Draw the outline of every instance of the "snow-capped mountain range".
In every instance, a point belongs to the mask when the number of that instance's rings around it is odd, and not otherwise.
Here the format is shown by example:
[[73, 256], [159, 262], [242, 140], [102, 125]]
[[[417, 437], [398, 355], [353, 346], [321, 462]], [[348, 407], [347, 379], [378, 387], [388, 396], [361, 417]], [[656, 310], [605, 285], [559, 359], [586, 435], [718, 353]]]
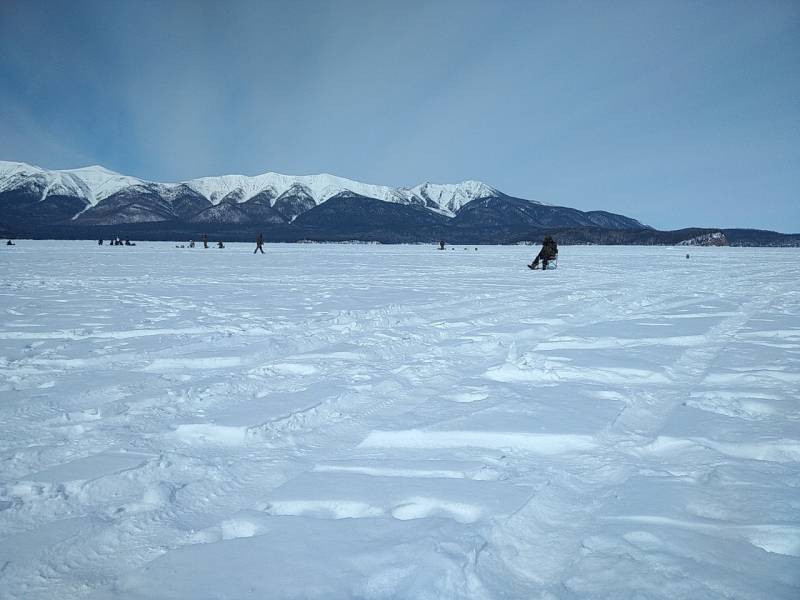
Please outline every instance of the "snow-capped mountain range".
[[158, 183], [120, 174], [98, 165], [68, 170], [48, 170], [24, 163], [0, 161], [0, 192], [25, 186], [36, 187], [43, 201], [48, 195], [67, 195], [84, 199], [89, 205], [94, 206], [123, 189], [134, 186], [159, 187], [167, 194], [182, 186], [190, 188], [215, 205], [225, 201], [243, 203], [265, 192], [276, 199], [290, 191], [307, 194], [318, 205], [343, 192], [352, 192], [360, 196], [391, 202], [423, 206], [447, 216], [454, 216], [462, 206], [473, 200], [498, 195], [497, 190], [480, 181], [467, 181], [457, 184], [435, 184], [427, 182], [411, 188], [399, 188], [363, 183], [328, 174], [293, 176], [270, 172], [255, 176], [231, 175], [204, 177], [177, 183]]
[[[646, 227], [634, 219], [602, 211], [583, 211], [512, 197], [478, 180], [452, 184], [423, 183], [414, 187], [393, 187], [363, 183], [328, 174], [291, 176], [270, 172], [255, 176], [233, 175], [200, 178], [176, 183], [151, 182], [96, 166], [67, 170], [49, 170], [23, 163], [0, 161], [0, 229], [15, 234], [30, 232], [40, 235], [57, 229], [67, 236], [70, 228], [137, 226], [186, 231], [209, 230], [222, 226], [293, 228], [301, 240], [300, 230], [327, 239], [376, 237], [394, 240], [434, 239], [450, 228], [481, 233], [480, 239], [503, 239], [522, 230], [585, 227], [632, 230]], [[141, 227], [136, 233], [148, 234]]]

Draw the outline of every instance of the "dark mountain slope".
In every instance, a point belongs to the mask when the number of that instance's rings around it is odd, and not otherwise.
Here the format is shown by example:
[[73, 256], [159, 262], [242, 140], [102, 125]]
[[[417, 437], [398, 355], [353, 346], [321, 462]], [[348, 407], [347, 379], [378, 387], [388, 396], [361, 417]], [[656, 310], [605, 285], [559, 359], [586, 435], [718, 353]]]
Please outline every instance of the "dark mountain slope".
[[179, 219], [187, 219], [212, 206], [211, 202], [187, 185], [181, 184], [168, 193], [167, 197], [170, 202], [173, 214]]
[[252, 222], [264, 224], [281, 224], [286, 222], [287, 220], [283, 214], [271, 206], [271, 201], [274, 196], [271, 191], [265, 191], [258, 194], [247, 201], [240, 205], [241, 209], [247, 213]]
[[522, 227], [531, 228], [600, 226], [605, 228], [624, 229], [640, 229], [645, 227], [636, 220], [602, 211], [585, 212], [571, 208], [545, 205], [522, 199], [502, 195], [474, 200], [465, 205], [459, 210], [454, 219], [454, 226], [462, 228], [483, 227], [500, 231], [513, 231]]
[[348, 192], [343, 192], [297, 217], [293, 225], [305, 231], [311, 239], [329, 239], [333, 240], [350, 239], [376, 240], [389, 242], [412, 241], [431, 241], [440, 236], [449, 222], [448, 218], [418, 206], [389, 203]]
[[89, 205], [85, 199], [71, 196], [49, 195], [41, 201], [41, 195], [37, 190], [15, 189], [0, 193], [0, 224], [4, 229], [13, 230], [23, 223], [31, 227], [40, 227], [58, 223], [69, 223], [74, 215], [85, 209]]
[[295, 184], [277, 198], [274, 204], [273, 208], [281, 214], [289, 223], [300, 215], [310, 210], [316, 206], [316, 203], [306, 187], [299, 184]]
[[175, 219], [171, 204], [160, 192], [156, 186], [137, 185], [123, 189], [82, 213], [76, 220], [82, 225], [114, 225], [124, 223], [134, 223], [166, 221]]
[[224, 201], [215, 206], [212, 206], [193, 216], [189, 219], [191, 223], [218, 224], [247, 224], [252, 222], [251, 218], [242, 207], [234, 202]]

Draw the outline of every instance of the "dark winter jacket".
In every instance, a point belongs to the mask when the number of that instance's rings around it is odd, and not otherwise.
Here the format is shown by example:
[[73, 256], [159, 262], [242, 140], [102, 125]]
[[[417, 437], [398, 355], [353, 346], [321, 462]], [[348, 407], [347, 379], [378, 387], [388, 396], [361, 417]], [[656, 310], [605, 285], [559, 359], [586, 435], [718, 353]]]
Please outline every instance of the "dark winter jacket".
[[550, 260], [557, 258], [558, 252], [557, 244], [552, 237], [548, 236], [544, 240], [542, 246], [538, 256], [537, 255], [537, 260], [547, 259]]

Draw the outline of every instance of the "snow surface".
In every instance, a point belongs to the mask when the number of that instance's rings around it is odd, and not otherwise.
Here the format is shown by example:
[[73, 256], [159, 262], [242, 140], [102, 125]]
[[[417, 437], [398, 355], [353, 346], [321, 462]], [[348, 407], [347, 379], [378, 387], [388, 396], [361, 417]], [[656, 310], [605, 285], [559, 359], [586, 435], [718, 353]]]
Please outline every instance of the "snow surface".
[[557, 271], [533, 272], [525, 267], [537, 247], [486, 247], [440, 251], [425, 246], [268, 245], [264, 256], [252, 254], [253, 245], [230, 244], [224, 249], [180, 249], [169, 243], [140, 243], [135, 247], [100, 247], [90, 242], [22, 242], [0, 251], [0, 599], [407, 598], [670, 598], [799, 598], [800, 590], [800, 254], [794, 249], [696, 248], [689, 261], [679, 248], [563, 247]]

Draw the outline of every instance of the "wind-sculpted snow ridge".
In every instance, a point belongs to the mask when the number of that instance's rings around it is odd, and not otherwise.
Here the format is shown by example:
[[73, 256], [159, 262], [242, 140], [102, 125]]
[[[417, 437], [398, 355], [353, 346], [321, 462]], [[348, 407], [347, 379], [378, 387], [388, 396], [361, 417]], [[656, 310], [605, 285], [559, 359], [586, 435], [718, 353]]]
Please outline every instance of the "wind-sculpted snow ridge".
[[794, 599], [800, 596], [800, 516], [796, 487], [800, 478], [800, 257], [795, 249], [694, 248], [689, 262], [681, 248], [571, 247], [563, 249], [557, 271], [532, 272], [525, 266], [538, 249], [510, 246], [446, 253], [424, 246], [266, 245], [266, 256], [253, 256], [251, 245], [229, 244], [224, 250], [175, 248], [174, 244], [142, 242], [124, 250], [83, 242], [61, 242], [55, 258], [47, 242], [22, 241], [0, 250], [0, 592], [2, 600], [265, 598], [543, 599], [702, 598]]

